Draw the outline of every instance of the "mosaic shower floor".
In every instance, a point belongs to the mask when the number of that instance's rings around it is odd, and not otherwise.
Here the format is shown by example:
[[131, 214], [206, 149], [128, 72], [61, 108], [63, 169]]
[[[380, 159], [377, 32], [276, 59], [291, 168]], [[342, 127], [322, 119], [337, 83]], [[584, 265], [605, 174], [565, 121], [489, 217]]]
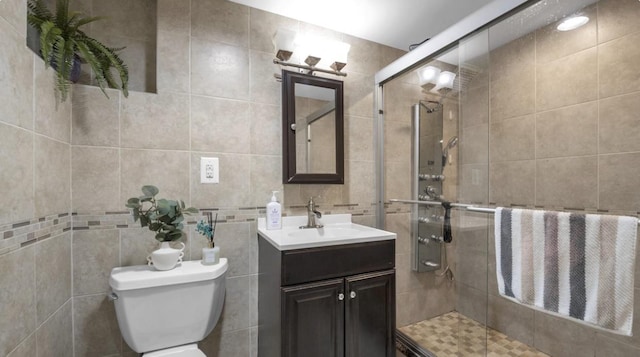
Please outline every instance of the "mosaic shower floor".
[[473, 357], [477, 356], [500, 357], [549, 357], [549, 356], [523, 343], [509, 337], [493, 329], [487, 328], [483, 325], [456, 312], [450, 312], [431, 319], [422, 321], [414, 324], [399, 328], [399, 330], [407, 335], [421, 346], [439, 357]]

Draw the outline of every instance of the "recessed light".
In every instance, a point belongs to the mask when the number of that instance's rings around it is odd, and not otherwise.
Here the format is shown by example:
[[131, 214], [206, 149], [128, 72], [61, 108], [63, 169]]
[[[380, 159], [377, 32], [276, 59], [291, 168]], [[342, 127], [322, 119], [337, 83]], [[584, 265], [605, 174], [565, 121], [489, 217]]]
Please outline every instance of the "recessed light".
[[562, 31], [568, 31], [576, 29], [584, 25], [589, 22], [589, 18], [586, 16], [573, 16], [575, 17], [570, 17], [564, 20], [557, 26], [557, 30]]

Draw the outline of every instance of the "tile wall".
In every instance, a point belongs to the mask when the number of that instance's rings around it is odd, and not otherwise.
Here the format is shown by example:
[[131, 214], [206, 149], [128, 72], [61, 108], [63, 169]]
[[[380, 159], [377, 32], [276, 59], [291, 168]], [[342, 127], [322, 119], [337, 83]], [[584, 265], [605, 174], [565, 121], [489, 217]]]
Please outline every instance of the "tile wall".
[[[488, 65], [481, 67], [484, 75], [476, 77], [461, 102], [461, 165], [460, 200], [465, 202], [562, 210], [577, 210], [636, 216], [640, 215], [640, 160], [638, 104], [640, 97], [640, 69], [638, 55], [640, 3], [633, 0], [604, 0], [582, 10], [590, 19], [588, 24], [576, 30], [564, 33], [555, 30], [555, 24], [541, 28], [490, 52]], [[640, 356], [640, 313], [640, 280], [636, 279], [636, 308], [633, 337], [623, 337], [603, 332], [516, 305], [497, 296], [491, 221], [488, 228], [476, 229], [463, 236], [463, 241], [481, 241], [481, 244], [458, 244], [457, 310], [553, 356]], [[482, 215], [466, 215], [465, 219], [486, 220]]]
[[0, 95], [3, 99], [0, 108], [0, 193], [3, 205], [0, 211], [0, 355], [13, 357], [22, 356], [69, 356], [73, 354], [72, 322], [71, 223], [71, 147], [70, 142], [71, 102], [57, 105], [53, 89], [54, 77], [50, 70], [45, 71], [44, 62], [26, 47], [26, 1], [10, 0], [0, 2], [0, 82]]
[[[5, 99], [0, 109], [0, 185], [4, 199], [0, 214], [0, 289], [0, 320], [0, 356], [135, 356], [120, 336], [112, 304], [106, 298], [110, 269], [121, 265], [144, 264], [146, 255], [158, 245], [150, 233], [136, 226], [123, 207], [127, 198], [139, 195], [140, 186], [153, 183], [161, 189], [160, 197], [181, 198], [192, 206], [220, 214], [216, 241], [230, 261], [225, 309], [215, 331], [200, 345], [208, 356], [257, 356], [257, 265], [256, 218], [262, 215], [271, 190], [284, 191], [280, 196], [286, 214], [302, 214], [309, 196], [319, 196], [316, 200], [322, 213], [352, 213], [358, 223], [374, 225], [373, 73], [403, 54], [401, 51], [223, 0], [157, 0], [157, 94], [132, 91], [127, 99], [117, 91], [108, 90], [108, 99], [94, 86], [74, 85], [72, 99], [56, 108], [52, 90], [52, 75], [25, 45], [26, 0], [4, 0], [0, 2], [0, 80], [0, 95]], [[283, 185], [281, 175], [281, 138], [280, 85], [272, 76], [281, 70], [274, 65], [271, 38], [278, 26], [346, 41], [352, 45], [345, 83], [345, 185]], [[199, 159], [203, 156], [220, 158], [220, 185], [199, 184]], [[187, 257], [198, 260], [205, 241], [192, 230], [199, 216], [188, 218]], [[135, 56], [131, 63], [132, 79], [140, 75]], [[103, 4], [87, 2], [96, 16]]]
[[[115, 48], [126, 47], [118, 53], [120, 57], [129, 68], [129, 91], [156, 93], [156, 54], [157, 46], [156, 42], [157, 34], [157, 0], [138, 0], [134, 1], [120, 0], [101, 1], [97, 0], [71, 0], [72, 6], [90, 16], [103, 16], [105, 19], [88, 24], [84, 29], [88, 35], [97, 39], [107, 46]], [[93, 79], [89, 65], [83, 65], [83, 72], [79, 83], [96, 84]]]

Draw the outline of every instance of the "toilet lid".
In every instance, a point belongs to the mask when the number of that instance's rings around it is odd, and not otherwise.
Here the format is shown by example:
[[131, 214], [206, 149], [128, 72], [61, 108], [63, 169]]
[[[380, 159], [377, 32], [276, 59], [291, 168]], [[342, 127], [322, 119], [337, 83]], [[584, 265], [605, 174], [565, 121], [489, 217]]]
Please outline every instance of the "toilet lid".
[[207, 357], [202, 351], [198, 349], [197, 344], [191, 344], [189, 345], [179, 346], [161, 350], [145, 353], [141, 357]]

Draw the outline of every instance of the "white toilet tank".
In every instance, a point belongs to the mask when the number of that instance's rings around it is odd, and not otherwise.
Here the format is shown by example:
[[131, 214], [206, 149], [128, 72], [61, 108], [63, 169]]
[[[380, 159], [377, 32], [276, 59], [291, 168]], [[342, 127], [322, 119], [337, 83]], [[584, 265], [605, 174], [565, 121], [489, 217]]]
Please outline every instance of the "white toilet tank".
[[148, 266], [134, 266], [113, 268], [110, 278], [110, 286], [117, 297], [114, 302], [118, 321], [123, 338], [133, 350], [140, 353], [172, 347], [201, 341], [213, 330], [221, 314], [225, 295], [225, 281], [228, 263], [226, 258], [221, 258], [217, 265], [204, 265], [199, 261], [186, 261], [170, 271], [160, 271]]

